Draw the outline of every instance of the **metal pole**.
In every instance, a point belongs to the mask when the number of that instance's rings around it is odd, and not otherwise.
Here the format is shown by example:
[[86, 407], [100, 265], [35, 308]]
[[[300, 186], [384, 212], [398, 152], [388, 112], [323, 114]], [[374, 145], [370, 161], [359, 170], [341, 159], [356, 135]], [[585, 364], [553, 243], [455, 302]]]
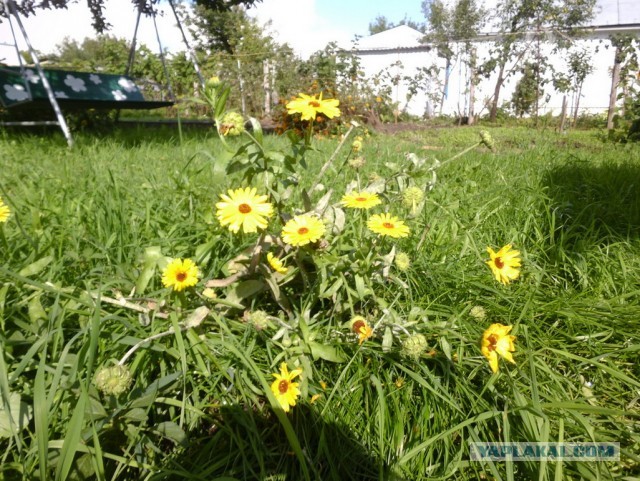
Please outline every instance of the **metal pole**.
[[10, 14], [13, 14], [20, 29], [39, 74], [51, 104], [54, 110], [60, 127], [67, 141], [69, 147], [73, 146], [74, 142], [70, 131], [59, 106], [52, 89], [44, 73], [36, 53], [29, 40], [25, 29], [19, 17], [13, 0], [4, 0]]
[[183, 41], [186, 47], [188, 53], [200, 82], [201, 88], [204, 89], [205, 85], [205, 80], [198, 65], [195, 54], [189, 43], [185, 34], [181, 23], [173, 2], [173, 0], [169, 0], [169, 4], [171, 8], [176, 19], [177, 25], [181, 33]]
[[176, 101], [172, 88], [168, 69], [167, 69], [165, 57], [156, 21], [156, 13], [154, 8], [152, 11], [152, 17], [157, 40], [159, 48], [159, 52], [165, 75], [167, 82], [167, 88], [170, 96], [172, 100]]

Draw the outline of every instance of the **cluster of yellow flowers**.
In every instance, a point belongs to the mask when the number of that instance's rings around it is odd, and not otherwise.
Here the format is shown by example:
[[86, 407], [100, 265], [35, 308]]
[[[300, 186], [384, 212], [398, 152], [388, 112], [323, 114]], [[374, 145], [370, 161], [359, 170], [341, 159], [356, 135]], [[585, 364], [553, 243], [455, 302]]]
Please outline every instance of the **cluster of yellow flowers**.
[[[407, 237], [410, 233], [410, 229], [403, 221], [388, 213], [372, 215], [368, 220], [367, 225], [368, 229], [377, 234], [398, 238]], [[377, 194], [364, 191], [359, 192], [351, 192], [343, 196], [341, 203], [345, 207], [357, 209], [363, 209], [367, 210], [382, 203]]]
[[[269, 227], [269, 220], [274, 214], [274, 208], [267, 195], [258, 194], [257, 188], [248, 187], [229, 190], [220, 195], [220, 201], [216, 203], [216, 216], [221, 225], [234, 233], [256, 233]], [[293, 247], [301, 247], [319, 242], [326, 233], [327, 227], [320, 217], [311, 213], [304, 213], [293, 217], [283, 225], [280, 236], [284, 243]], [[484, 330], [479, 347], [494, 373], [498, 372], [498, 362], [500, 357], [515, 364], [513, 356], [515, 336], [509, 334], [513, 327], [495, 323]], [[289, 114], [300, 114], [302, 120], [313, 121], [320, 114], [330, 118], [340, 116], [339, 101], [335, 99], [323, 99], [321, 94], [317, 96], [301, 94], [286, 105]], [[290, 372], [286, 362], [282, 362], [278, 373], [272, 373], [275, 379], [269, 387], [281, 408], [287, 413], [300, 395], [299, 383], [293, 381], [303, 373], [299, 367]], [[506, 285], [519, 277], [520, 253], [507, 244], [497, 252], [487, 247], [490, 259], [486, 262], [498, 282]], [[162, 284], [178, 292], [196, 285], [200, 275], [196, 265], [191, 259], [173, 259], [162, 273]], [[375, 234], [397, 238], [409, 237], [410, 230], [403, 220], [389, 213], [371, 214], [366, 223], [368, 229]], [[366, 191], [348, 191], [339, 202], [345, 208], [367, 211], [382, 204], [378, 194]], [[348, 324], [360, 344], [374, 336], [374, 330], [365, 317], [356, 314]], [[427, 350], [427, 341], [424, 335], [416, 334], [406, 339], [402, 346], [407, 355], [417, 359]], [[423, 198], [424, 192], [416, 187], [407, 189], [403, 197], [403, 203], [414, 210]], [[266, 254], [267, 264], [276, 272], [284, 276], [290, 269], [272, 251]], [[399, 270], [407, 270], [411, 262], [406, 254], [399, 252], [397, 262]], [[0, 221], [6, 220], [8, 209], [0, 200]], [[357, 153], [362, 147], [362, 139], [357, 137], [351, 149]]]
[[[509, 334], [513, 326], [506, 326], [499, 323], [494, 323], [485, 330], [482, 336], [480, 348], [482, 353], [487, 359], [491, 369], [494, 373], [498, 372], [498, 355], [510, 362], [515, 364], [512, 354], [515, 350], [514, 342], [516, 337]], [[512, 245], [508, 244], [501, 248], [497, 253], [489, 246], [487, 250], [490, 256], [490, 260], [485, 262], [490, 268], [496, 280], [505, 285], [518, 278], [520, 273], [519, 268], [521, 265], [520, 252], [516, 250], [512, 250]]]

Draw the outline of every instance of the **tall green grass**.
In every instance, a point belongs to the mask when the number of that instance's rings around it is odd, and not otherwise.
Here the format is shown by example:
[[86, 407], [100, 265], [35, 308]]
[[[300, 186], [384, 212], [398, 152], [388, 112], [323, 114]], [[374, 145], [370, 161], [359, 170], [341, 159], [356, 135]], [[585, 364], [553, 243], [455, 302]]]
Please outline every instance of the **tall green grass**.
[[[229, 233], [219, 227], [213, 213], [217, 196], [238, 181], [223, 174], [221, 144], [205, 132], [185, 132], [182, 142], [169, 130], [120, 131], [104, 138], [80, 137], [71, 151], [60, 138], [4, 133], [0, 145], [0, 194], [14, 214], [0, 229], [0, 390], [3, 402], [2, 419], [9, 424], [1, 440], [0, 476], [6, 479], [289, 479], [399, 479], [522, 480], [635, 479], [640, 477], [640, 378], [637, 360], [640, 343], [640, 149], [600, 143], [593, 132], [572, 132], [564, 137], [545, 130], [491, 129], [498, 150], [479, 148], [438, 170], [438, 180], [417, 223], [416, 235], [398, 244], [413, 260], [402, 280], [409, 288], [388, 285], [388, 314], [403, 322], [415, 321], [433, 350], [418, 361], [407, 359], [396, 348], [386, 352], [373, 344], [337, 345], [349, 362], [315, 361], [301, 400], [288, 416], [269, 409], [268, 386], [279, 357], [261, 333], [242, 320], [242, 311], [216, 312], [195, 330], [180, 330], [135, 352], [130, 364], [134, 380], [130, 390], [119, 398], [100, 395], [92, 383], [96, 370], [150, 335], [178, 326], [178, 318], [146, 320], [135, 312], [103, 301], [131, 293], [144, 269], [145, 249], [157, 245], [166, 256], [197, 258], [205, 279], [219, 277], [224, 263], [236, 254]], [[470, 441], [620, 441], [622, 462], [477, 463], [469, 460]], [[475, 129], [437, 129], [367, 138], [363, 153], [367, 163], [359, 177], [388, 176], [408, 152], [444, 160], [476, 140]], [[516, 366], [502, 362], [500, 375], [492, 375], [477, 345], [482, 332], [492, 321], [513, 325], [517, 337]], [[487, 245], [496, 248], [511, 242], [523, 255], [522, 278], [507, 287], [496, 284], [485, 264]], [[322, 181], [338, 193], [356, 174], [338, 161]], [[338, 143], [330, 139], [320, 142], [310, 161], [310, 173], [315, 174]], [[160, 274], [152, 276], [144, 298], [153, 299], [161, 294]], [[483, 306], [488, 318], [479, 321], [469, 314], [473, 306]], [[268, 145], [284, 146], [284, 140], [269, 136]]]

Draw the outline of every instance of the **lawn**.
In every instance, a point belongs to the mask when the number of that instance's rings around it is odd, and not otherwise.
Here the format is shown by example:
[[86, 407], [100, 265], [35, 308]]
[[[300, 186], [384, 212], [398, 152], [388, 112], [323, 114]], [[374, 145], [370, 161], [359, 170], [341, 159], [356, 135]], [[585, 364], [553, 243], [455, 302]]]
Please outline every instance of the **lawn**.
[[[339, 145], [340, 138], [314, 138], [311, 149], [279, 156], [291, 150], [287, 138], [269, 135], [244, 147], [246, 138], [228, 138], [226, 147], [211, 131], [127, 128], [101, 137], [81, 134], [71, 150], [57, 132], [50, 136], [0, 132], [0, 196], [12, 212], [0, 228], [0, 393], [0, 479], [295, 480], [364, 480], [475, 479], [518, 480], [640, 479], [640, 147], [601, 142], [596, 131], [557, 132], [522, 128], [488, 128], [496, 149], [478, 143], [480, 128], [439, 128], [386, 135], [353, 131], [321, 177], [317, 174]], [[469, 443], [494, 441], [620, 442], [620, 462], [470, 461]], [[269, 196], [277, 211], [263, 231], [233, 233], [218, 220], [216, 204], [228, 190], [250, 186]], [[320, 208], [327, 228], [321, 240], [298, 247], [280, 239], [287, 216]], [[495, 323], [512, 327], [514, 364], [501, 357], [495, 374], [479, 348], [484, 331]], [[520, 276], [503, 285], [489, 269], [487, 246], [496, 251], [509, 243], [521, 254]], [[197, 284], [178, 291], [163, 283], [162, 275], [171, 259], [193, 259], [199, 270]], [[271, 385], [284, 362], [299, 375], [297, 403], [285, 412]], [[368, 227], [372, 214], [390, 211], [411, 230], [407, 237], [378, 235]], [[382, 203], [370, 209], [352, 209], [338, 204], [345, 192], [369, 186], [378, 193]], [[267, 249], [280, 257], [288, 272], [278, 274], [264, 257]], [[408, 187], [417, 185], [426, 197], [406, 200]], [[354, 135], [363, 135], [361, 153], [350, 151]], [[369, 331], [353, 326], [360, 315]], [[361, 154], [364, 166], [352, 161]]]

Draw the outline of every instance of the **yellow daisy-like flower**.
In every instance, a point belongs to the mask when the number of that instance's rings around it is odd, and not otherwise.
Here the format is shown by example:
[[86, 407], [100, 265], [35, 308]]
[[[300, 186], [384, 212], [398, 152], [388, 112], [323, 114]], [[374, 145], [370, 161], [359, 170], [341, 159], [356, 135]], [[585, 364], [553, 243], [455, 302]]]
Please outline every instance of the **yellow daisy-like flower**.
[[323, 236], [326, 230], [325, 224], [318, 218], [309, 214], [305, 214], [296, 216], [285, 224], [282, 231], [282, 238], [285, 243], [294, 246], [303, 246], [310, 243], [315, 242]]
[[295, 406], [297, 397], [300, 395], [299, 384], [291, 381], [302, 373], [302, 369], [296, 369], [291, 372], [288, 371], [287, 365], [284, 361], [280, 366], [280, 373], [273, 373], [273, 375], [276, 379], [271, 386], [271, 390], [282, 408], [285, 412], [289, 412], [290, 406]]
[[498, 372], [498, 355], [510, 362], [516, 364], [511, 353], [515, 351], [514, 340], [515, 342], [515, 336], [509, 334], [513, 326], [506, 326], [499, 323], [494, 323], [484, 331], [481, 341], [481, 352], [487, 359], [493, 373]]
[[301, 120], [311, 120], [315, 119], [318, 113], [322, 114], [329, 118], [340, 117], [339, 100], [335, 99], [322, 99], [322, 93], [320, 93], [318, 98], [300, 93], [297, 98], [287, 103], [286, 107], [289, 114], [300, 113], [301, 115]]
[[346, 207], [360, 209], [369, 209], [378, 205], [381, 204], [381, 200], [379, 198], [377, 194], [364, 191], [362, 192], [351, 192], [343, 196], [341, 200], [341, 204]]
[[267, 255], [267, 260], [269, 264], [272, 268], [275, 271], [281, 274], [285, 274], [288, 272], [288, 268], [284, 266], [284, 263], [277, 257], [273, 255], [270, 251]]
[[520, 252], [516, 250], [511, 251], [512, 245], [509, 244], [502, 247], [496, 254], [491, 247], [487, 247], [487, 251], [490, 256], [490, 260], [485, 262], [487, 263], [493, 273], [497, 281], [506, 285], [519, 277], [520, 272], [517, 268], [521, 266], [521, 261], [519, 257]]
[[191, 259], [173, 259], [163, 271], [162, 278], [162, 282], [165, 287], [170, 287], [177, 291], [181, 291], [188, 287], [194, 286], [197, 284], [199, 275], [197, 266]]
[[257, 195], [257, 189], [248, 187], [244, 189], [229, 190], [227, 194], [220, 194], [222, 201], [216, 204], [217, 212], [217, 218], [223, 226], [228, 225], [231, 232], [237, 233], [242, 228], [244, 233], [256, 233], [258, 228], [263, 229], [268, 225], [266, 219], [273, 214], [273, 207], [271, 203], [267, 202], [268, 197], [265, 195]]
[[367, 226], [371, 231], [380, 235], [384, 235], [396, 238], [408, 237], [410, 231], [409, 227], [402, 221], [388, 213], [382, 214], [375, 214], [367, 221]]
[[364, 317], [360, 316], [354, 316], [351, 320], [351, 328], [354, 333], [358, 335], [359, 343], [360, 345], [366, 340], [370, 338], [373, 334], [373, 329], [369, 325]]
[[9, 208], [6, 204], [5, 205], [3, 201], [0, 197], [0, 223], [2, 223], [7, 222], [7, 221], [10, 216], [11, 212]]

